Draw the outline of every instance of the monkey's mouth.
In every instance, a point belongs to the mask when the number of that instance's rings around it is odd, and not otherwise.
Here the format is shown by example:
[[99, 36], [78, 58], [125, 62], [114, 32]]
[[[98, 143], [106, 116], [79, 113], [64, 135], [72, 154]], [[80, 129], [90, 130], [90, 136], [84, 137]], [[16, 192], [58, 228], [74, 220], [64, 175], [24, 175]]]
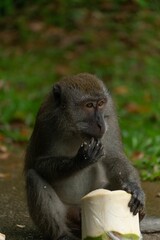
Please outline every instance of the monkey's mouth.
[[99, 134], [85, 133], [80, 134], [82, 135], [82, 139], [88, 143], [88, 141], [89, 143], [91, 139], [94, 138], [96, 140], [101, 140], [104, 134], [100, 134], [99, 132]]
[[92, 138], [92, 137], [96, 139], [100, 139], [104, 136], [106, 129], [104, 128], [105, 127], [101, 128], [98, 126], [94, 127], [91, 128], [93, 129], [87, 132], [87, 133], [90, 138]]

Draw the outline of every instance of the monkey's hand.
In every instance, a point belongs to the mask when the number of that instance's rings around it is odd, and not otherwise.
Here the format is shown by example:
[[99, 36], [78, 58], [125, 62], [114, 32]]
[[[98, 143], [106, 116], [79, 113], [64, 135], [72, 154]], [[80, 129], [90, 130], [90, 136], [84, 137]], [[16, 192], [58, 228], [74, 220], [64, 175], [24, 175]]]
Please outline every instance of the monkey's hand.
[[81, 146], [77, 154], [78, 162], [78, 163], [82, 169], [83, 168], [98, 161], [104, 154], [104, 152], [102, 144], [99, 140], [95, 140], [93, 137], [89, 143], [84, 142]]
[[138, 183], [130, 182], [128, 183], [124, 183], [122, 187], [123, 189], [124, 190], [132, 195], [131, 198], [131, 199], [128, 205], [130, 209], [130, 211], [134, 214], [132, 215], [137, 215], [135, 214], [139, 213], [140, 221], [144, 218], [145, 214], [144, 208], [145, 204], [145, 195], [143, 191], [137, 184]]

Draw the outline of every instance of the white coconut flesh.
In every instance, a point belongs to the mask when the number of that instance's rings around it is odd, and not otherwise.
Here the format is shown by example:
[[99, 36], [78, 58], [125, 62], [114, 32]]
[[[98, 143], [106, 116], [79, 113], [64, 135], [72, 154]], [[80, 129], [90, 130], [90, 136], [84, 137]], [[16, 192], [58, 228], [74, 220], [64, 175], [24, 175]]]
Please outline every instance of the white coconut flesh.
[[94, 190], [82, 198], [81, 202], [82, 212], [82, 240], [95, 238], [100, 240], [109, 239], [118, 240], [122, 239], [127, 240], [137, 240], [141, 239], [141, 234], [139, 224], [139, 216], [138, 214], [134, 216], [130, 211], [128, 204], [131, 198], [131, 194], [121, 190], [113, 191], [102, 189]]

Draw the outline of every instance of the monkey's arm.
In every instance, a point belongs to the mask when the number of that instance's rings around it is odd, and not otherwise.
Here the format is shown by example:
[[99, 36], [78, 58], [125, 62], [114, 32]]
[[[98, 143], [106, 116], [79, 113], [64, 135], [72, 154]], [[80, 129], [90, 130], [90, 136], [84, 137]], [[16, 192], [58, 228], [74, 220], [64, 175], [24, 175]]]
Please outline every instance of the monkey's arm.
[[131, 213], [132, 211], [135, 216], [139, 211], [140, 217], [141, 220], [145, 215], [144, 211], [145, 199], [145, 195], [141, 187], [139, 177], [136, 171], [125, 156], [121, 156], [118, 158], [113, 158], [106, 162], [107, 175], [109, 180], [112, 184], [111, 184], [107, 187], [111, 190], [120, 189], [127, 191], [127, 192], [132, 194], [132, 196], [128, 206], [130, 207]]
[[75, 157], [71, 158], [67, 157], [63, 157], [47, 156], [37, 158], [35, 162], [35, 168], [40, 175], [46, 179], [58, 180], [69, 176], [90, 165], [97, 161], [99, 158], [103, 156], [103, 148], [101, 142], [96, 140], [92, 138], [90, 142], [90, 143], [87, 144], [86, 142], [81, 145]]

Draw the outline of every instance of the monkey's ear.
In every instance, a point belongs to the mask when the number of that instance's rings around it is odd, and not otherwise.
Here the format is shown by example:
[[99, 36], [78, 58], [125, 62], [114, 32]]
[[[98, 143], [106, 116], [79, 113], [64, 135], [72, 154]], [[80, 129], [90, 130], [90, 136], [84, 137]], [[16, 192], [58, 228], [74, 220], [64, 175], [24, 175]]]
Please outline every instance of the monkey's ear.
[[53, 86], [53, 93], [55, 101], [55, 103], [59, 106], [60, 105], [62, 100], [62, 96], [60, 95], [62, 95], [62, 91], [60, 86], [61, 85], [57, 84]]

